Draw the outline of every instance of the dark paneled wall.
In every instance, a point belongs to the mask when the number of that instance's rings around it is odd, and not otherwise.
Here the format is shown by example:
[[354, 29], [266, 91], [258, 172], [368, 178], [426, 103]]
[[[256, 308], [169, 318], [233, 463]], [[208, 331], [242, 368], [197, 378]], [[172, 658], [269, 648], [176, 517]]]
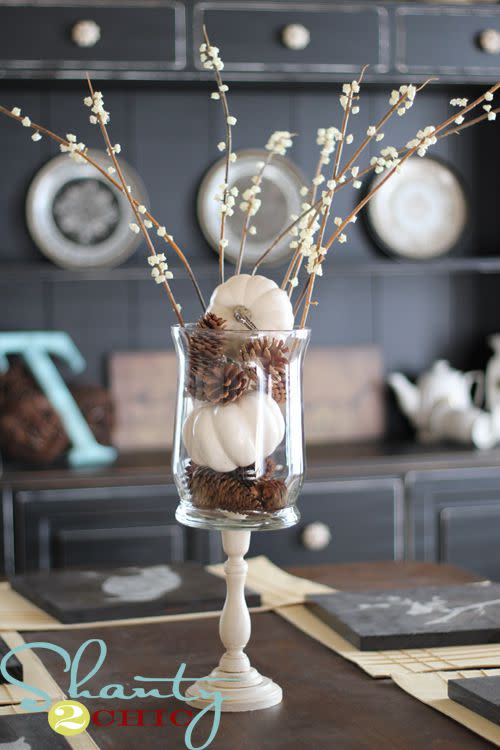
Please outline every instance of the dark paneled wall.
[[[427, 274], [413, 275], [355, 275], [335, 272], [336, 259], [331, 257], [327, 276], [318, 285], [319, 308], [311, 315], [315, 345], [379, 344], [383, 348], [387, 369], [398, 367], [415, 373], [440, 356], [447, 356], [460, 366], [476, 364], [483, 334], [500, 324], [495, 308], [498, 285], [496, 275], [483, 282], [478, 275]], [[197, 187], [206, 169], [218, 156], [215, 145], [224, 132], [218, 104], [210, 100], [207, 86], [129, 84], [103, 84], [106, 102], [112, 114], [111, 139], [122, 144], [124, 157], [140, 172], [148, 189], [153, 213], [168, 226], [201, 273], [201, 281], [207, 295], [216, 282], [216, 261], [198, 229], [194, 206]], [[19, 279], [15, 282], [0, 279], [1, 329], [66, 329], [72, 336], [88, 361], [87, 379], [104, 378], [105, 355], [112, 350], [170, 347], [169, 326], [173, 319], [163, 295], [149, 280], [141, 248], [128, 263], [144, 265], [144, 281], [74, 281]], [[311, 172], [317, 156], [315, 128], [339, 123], [338, 86], [277, 87], [231, 86], [232, 110], [239, 120], [234, 135], [237, 149], [263, 145], [272, 129], [289, 129], [300, 133], [292, 157], [305, 172]], [[34, 174], [56, 150], [46, 139], [35, 145], [26, 130], [5, 119], [0, 120], [0, 261], [31, 264], [41, 257], [29, 238], [24, 221], [24, 195]], [[500, 188], [492, 128], [483, 124], [479, 129], [441, 142], [434, 153], [453, 163], [467, 186], [472, 206], [470, 233], [456, 253], [481, 256], [497, 254], [495, 196]], [[89, 126], [81, 100], [85, 93], [82, 85], [57, 82], [40, 88], [28, 83], [0, 86], [0, 101], [7, 106], [19, 106], [35, 120], [39, 119], [61, 133], [74, 132], [90, 146], [100, 146], [97, 130]], [[423, 91], [414, 109], [387, 129], [384, 145], [401, 145], [419, 126], [438, 122], [449, 112], [448, 99], [459, 92], [452, 87]], [[360, 221], [351, 228], [349, 243], [335, 251], [339, 261], [351, 258], [361, 263], [379, 257]], [[388, 91], [374, 86], [366, 92], [360, 113], [352, 126], [363, 133], [386, 107]], [[177, 278], [176, 287], [188, 320], [200, 312], [187, 280]], [[350, 189], [340, 195], [337, 213], [344, 215], [354, 198]]]

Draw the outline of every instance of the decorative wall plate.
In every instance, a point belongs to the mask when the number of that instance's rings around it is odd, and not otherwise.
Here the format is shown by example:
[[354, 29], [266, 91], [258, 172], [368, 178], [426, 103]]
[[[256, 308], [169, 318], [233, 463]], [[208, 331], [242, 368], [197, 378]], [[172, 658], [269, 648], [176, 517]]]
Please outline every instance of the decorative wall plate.
[[[301, 172], [288, 158], [275, 155], [265, 171], [262, 184], [262, 206], [252, 222], [258, 231], [256, 235], [248, 235], [246, 245], [244, 266], [248, 266], [255, 262], [290, 222], [290, 214], [299, 214], [303, 199], [299, 189], [306, 183], [306, 179]], [[219, 206], [214, 197], [221, 191], [219, 187], [224, 181], [225, 160], [222, 158], [210, 168], [203, 179], [198, 192], [197, 212], [201, 228], [209, 244], [218, 252], [218, 245], [220, 221]], [[252, 184], [251, 179], [257, 172], [256, 163], [268, 158], [268, 151], [261, 149], [250, 149], [237, 152], [237, 161], [231, 165], [231, 187], [236, 186], [240, 194]], [[236, 262], [239, 252], [244, 213], [237, 208], [242, 199], [237, 198], [235, 213], [226, 221], [226, 237], [229, 242], [224, 256], [232, 262]], [[266, 264], [278, 264], [287, 259], [291, 253], [289, 246], [292, 238], [288, 235], [275, 247], [266, 260]]]
[[[141, 242], [141, 236], [131, 233], [129, 225], [134, 218], [126, 197], [113, 188], [91, 165], [76, 163], [66, 155], [60, 155], [47, 162], [37, 174], [29, 187], [26, 202], [26, 215], [28, 227], [33, 240], [43, 254], [58, 266], [69, 269], [89, 269], [116, 265], [126, 260], [135, 250]], [[146, 192], [142, 182], [130, 166], [121, 159], [121, 165], [128, 184], [132, 186], [133, 195], [145, 203]], [[89, 151], [90, 155], [106, 168], [111, 161], [104, 151]]]
[[[462, 236], [466, 226], [469, 212], [466, 194], [458, 177], [447, 165], [437, 159], [428, 157], [413, 157], [406, 162], [400, 173], [395, 175], [381, 187], [368, 204], [366, 212], [368, 227], [377, 245], [390, 254], [413, 260], [425, 260], [439, 257], [451, 251]], [[384, 178], [382, 174], [376, 176], [369, 186], [369, 191]]]

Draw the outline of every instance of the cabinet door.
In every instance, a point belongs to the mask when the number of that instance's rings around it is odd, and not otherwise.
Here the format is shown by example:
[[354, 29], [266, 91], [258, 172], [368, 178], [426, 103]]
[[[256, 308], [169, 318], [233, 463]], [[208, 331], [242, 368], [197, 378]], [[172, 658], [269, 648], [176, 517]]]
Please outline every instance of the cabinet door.
[[372, 479], [319, 482], [306, 482], [299, 501], [301, 520], [297, 526], [287, 530], [275, 532], [259, 532], [252, 535], [250, 554], [264, 554], [278, 564], [286, 565], [402, 559], [404, 538], [403, 525], [403, 484], [398, 478], [374, 478]]
[[500, 471], [479, 469], [438, 472], [412, 473], [407, 478], [410, 532], [409, 536], [411, 556], [417, 559], [452, 563], [493, 579], [500, 579]]
[[73, 2], [15, 3], [0, 1], [0, 68], [6, 76], [21, 77], [54, 75], [68, 78], [81, 77], [83, 71], [91, 71], [95, 77], [101, 71], [108, 75], [113, 72], [117, 77], [122, 73], [153, 73], [183, 68], [185, 63], [185, 25], [183, 4], [167, 0], [140, 0], [114, 4], [89, 1], [83, 4]]
[[[252, 2], [199, 2], [194, 8], [195, 64], [201, 68], [196, 51], [202, 39], [202, 28], [205, 24], [212, 38], [221, 49], [226, 71], [304, 73], [310, 72], [327, 73], [358, 73], [360, 69], [360, 49], [362, 59], [376, 72], [388, 71], [389, 38], [387, 9], [372, 3], [339, 4], [317, 3], [295, 3], [269, 2], [256, 4]], [[287, 37], [286, 31], [298, 27], [300, 36], [296, 44]]]
[[17, 492], [14, 497], [14, 519], [17, 572], [81, 565], [144, 565], [182, 561], [186, 556], [185, 530], [175, 521], [175, 508], [178, 501], [176, 489], [172, 484], [159, 486], [113, 487], [27, 491]]
[[435, 7], [408, 5], [396, 9], [396, 69], [402, 73], [437, 74], [444, 76], [482, 76], [497, 75], [500, 70], [500, 52], [498, 45], [500, 34], [500, 9], [492, 7], [485, 8], [469, 7]]

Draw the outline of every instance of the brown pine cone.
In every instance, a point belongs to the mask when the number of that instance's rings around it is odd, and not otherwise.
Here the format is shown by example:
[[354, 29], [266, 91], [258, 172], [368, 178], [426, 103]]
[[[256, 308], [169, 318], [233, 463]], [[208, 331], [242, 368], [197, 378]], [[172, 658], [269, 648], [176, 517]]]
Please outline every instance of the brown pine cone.
[[225, 328], [226, 322], [224, 319], [212, 313], [207, 313], [198, 320], [196, 325], [200, 328], [203, 329], [220, 330]]
[[211, 403], [220, 403], [225, 404], [230, 403], [239, 399], [246, 389], [249, 381], [246, 372], [238, 364], [232, 363], [227, 363], [206, 371], [203, 377], [204, 389], [204, 398]]
[[216, 472], [207, 467], [194, 466], [188, 474], [188, 484], [191, 492], [193, 504], [197, 507], [207, 509], [221, 509], [236, 512], [241, 512], [259, 509], [258, 499], [252, 497], [250, 488], [236, 478], [233, 472], [226, 473]]
[[226, 322], [221, 318], [211, 313], [207, 313], [196, 324], [201, 331], [199, 335], [195, 332], [189, 336], [189, 378], [188, 391], [196, 398], [201, 398], [203, 386], [200, 381], [203, 374], [221, 361], [224, 353], [224, 339], [220, 332], [224, 329]]
[[257, 499], [263, 511], [272, 512], [282, 509], [286, 506], [287, 496], [287, 489], [283, 480], [262, 478], [258, 480], [252, 489], [252, 493]]
[[[276, 376], [285, 374], [288, 359], [287, 355], [289, 350], [281, 340], [264, 336], [263, 338], [254, 340], [243, 346], [241, 354], [244, 362], [251, 366], [259, 365], [267, 375]], [[254, 378], [256, 380], [256, 373]]]
[[[271, 474], [262, 476], [259, 480], [250, 480], [241, 477], [242, 468], [226, 473], [217, 472], [207, 467], [201, 467], [191, 463], [186, 472], [187, 483], [191, 493], [193, 503], [196, 507], [208, 509], [219, 509], [242, 513], [253, 511], [274, 512], [286, 506], [287, 496], [287, 490], [284, 481], [271, 478]], [[268, 464], [270, 472], [274, 472], [275, 463]]]
[[286, 367], [288, 363], [287, 354], [289, 350], [280, 339], [266, 337], [250, 342], [243, 347], [241, 353], [243, 361], [248, 365], [247, 371], [250, 379], [258, 383], [258, 368], [264, 371], [268, 381], [268, 388], [271, 392], [272, 396], [277, 403], [283, 403], [286, 399]]

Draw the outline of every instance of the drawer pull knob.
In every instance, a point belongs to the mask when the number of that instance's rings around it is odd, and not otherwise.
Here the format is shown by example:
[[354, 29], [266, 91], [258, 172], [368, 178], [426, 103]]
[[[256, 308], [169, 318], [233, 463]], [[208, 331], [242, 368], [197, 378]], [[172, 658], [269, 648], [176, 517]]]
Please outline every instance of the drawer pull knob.
[[325, 523], [319, 522], [312, 522], [304, 527], [302, 534], [302, 541], [304, 546], [309, 550], [321, 550], [326, 548], [329, 544], [332, 538], [331, 532], [329, 528]]
[[92, 20], [80, 20], [72, 27], [71, 34], [71, 38], [75, 45], [86, 48], [95, 46], [101, 37], [101, 30], [98, 24]]
[[482, 31], [479, 36], [479, 45], [481, 49], [485, 52], [489, 54], [500, 54], [500, 31], [490, 28]]
[[282, 35], [282, 41], [285, 47], [292, 50], [303, 50], [310, 44], [310, 33], [308, 29], [301, 24], [289, 24], [283, 28]]

